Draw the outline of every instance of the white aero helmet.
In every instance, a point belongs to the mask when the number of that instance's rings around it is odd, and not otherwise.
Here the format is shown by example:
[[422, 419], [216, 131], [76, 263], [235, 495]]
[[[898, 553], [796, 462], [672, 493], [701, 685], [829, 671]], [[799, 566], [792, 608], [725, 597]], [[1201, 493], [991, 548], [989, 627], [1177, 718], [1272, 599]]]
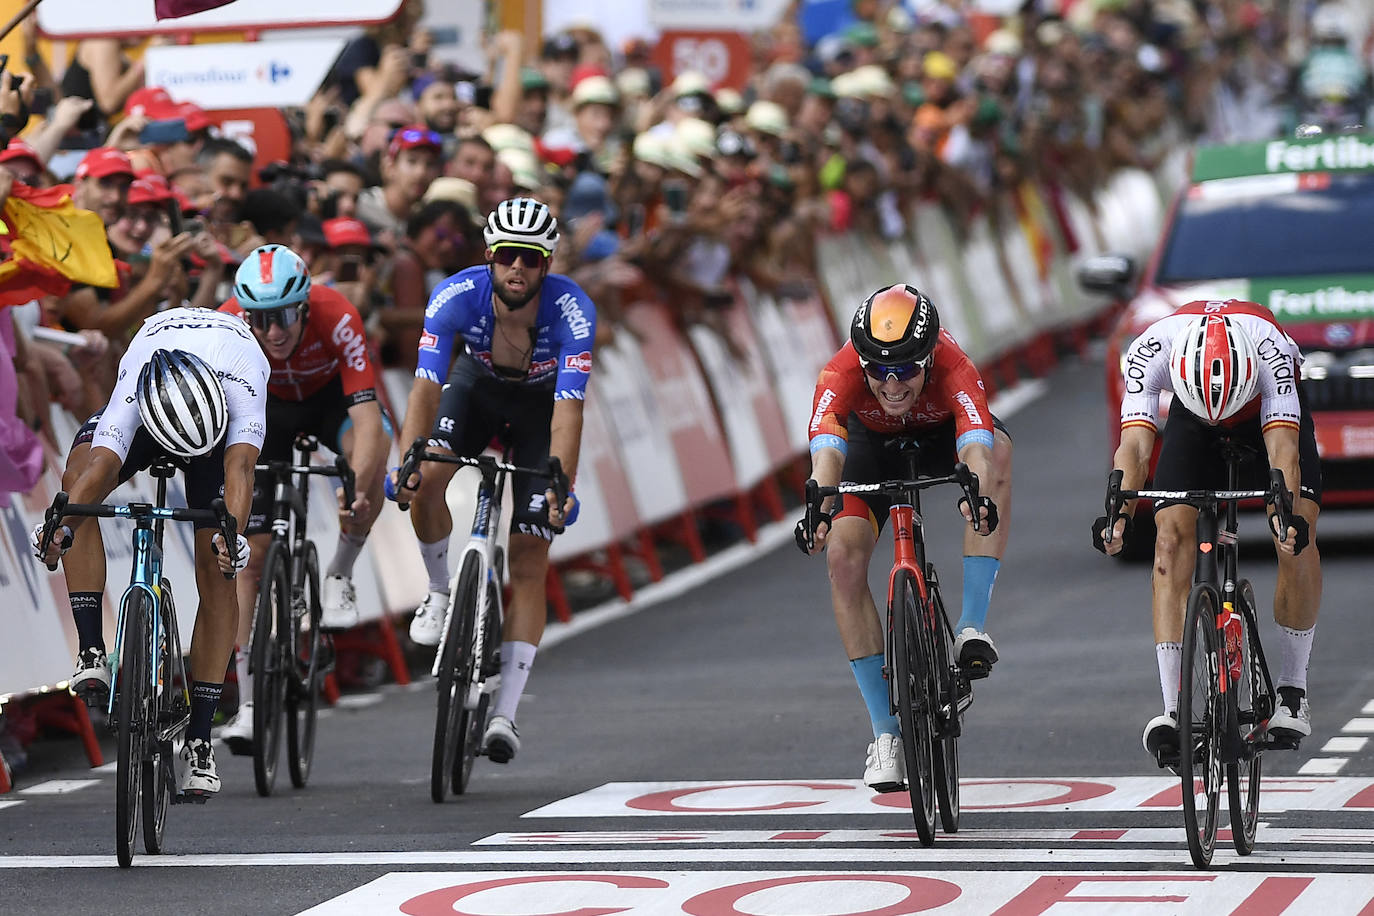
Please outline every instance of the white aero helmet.
[[216, 372], [200, 357], [183, 350], [159, 350], [155, 351], [140, 372], [137, 385], [136, 401], [143, 424], [155, 441], [172, 455], [188, 458], [210, 453], [224, 436], [228, 425], [226, 398]]
[[551, 256], [555, 253], [559, 239], [558, 223], [550, 210], [544, 203], [528, 197], [518, 197], [501, 201], [489, 215], [484, 231], [484, 236], [487, 247], [493, 249], [502, 244], [513, 244], [541, 249]]
[[1240, 323], [1232, 318], [1219, 315], [1203, 315], [1190, 322], [1175, 338], [1170, 351], [1171, 375], [1175, 399], [1195, 416], [1209, 423], [1216, 424], [1234, 415], [1254, 397], [1258, 388], [1260, 364], [1255, 345]]

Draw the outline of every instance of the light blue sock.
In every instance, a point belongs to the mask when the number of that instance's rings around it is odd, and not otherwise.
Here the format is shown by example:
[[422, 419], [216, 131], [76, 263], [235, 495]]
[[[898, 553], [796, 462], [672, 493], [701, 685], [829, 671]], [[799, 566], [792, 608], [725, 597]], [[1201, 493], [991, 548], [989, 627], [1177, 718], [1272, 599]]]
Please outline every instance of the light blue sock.
[[889, 689], [882, 672], [884, 659], [881, 653], [849, 661], [869, 713], [875, 738], [882, 734], [900, 734], [900, 727], [897, 718], [889, 712]]
[[963, 592], [960, 618], [954, 629], [956, 635], [966, 627], [972, 627], [981, 632], [985, 632], [985, 623], [991, 597], [998, 572], [1000, 568], [1000, 562], [997, 558], [981, 556], [965, 556], [963, 560]]

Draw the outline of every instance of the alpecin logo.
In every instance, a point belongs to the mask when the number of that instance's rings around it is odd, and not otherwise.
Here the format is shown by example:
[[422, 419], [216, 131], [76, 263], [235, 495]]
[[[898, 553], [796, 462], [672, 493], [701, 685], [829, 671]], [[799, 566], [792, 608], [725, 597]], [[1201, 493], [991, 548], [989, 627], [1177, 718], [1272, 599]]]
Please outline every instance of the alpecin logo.
[[571, 371], [575, 371], [584, 374], [589, 374], [592, 367], [592, 357], [590, 351], [584, 351], [578, 354], [566, 356], [564, 360], [564, 368]]

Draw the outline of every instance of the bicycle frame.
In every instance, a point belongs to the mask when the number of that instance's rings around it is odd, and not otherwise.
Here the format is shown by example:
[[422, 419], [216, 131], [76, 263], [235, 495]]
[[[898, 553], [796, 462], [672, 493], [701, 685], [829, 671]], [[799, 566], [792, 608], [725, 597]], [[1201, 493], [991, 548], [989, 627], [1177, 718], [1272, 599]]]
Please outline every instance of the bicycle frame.
[[313, 465], [308, 457], [319, 449], [318, 438], [301, 433], [292, 446], [297, 453], [297, 463], [278, 460], [257, 464], [255, 470], [275, 475], [273, 506], [271, 521], [272, 541], [286, 543], [291, 559], [292, 597], [293, 603], [301, 597], [297, 587], [303, 578], [301, 566], [305, 557], [304, 545], [308, 537], [309, 476], [338, 477], [344, 492], [344, 500], [350, 506], [354, 501], [356, 484], [353, 472], [342, 455], [336, 456], [333, 466]]

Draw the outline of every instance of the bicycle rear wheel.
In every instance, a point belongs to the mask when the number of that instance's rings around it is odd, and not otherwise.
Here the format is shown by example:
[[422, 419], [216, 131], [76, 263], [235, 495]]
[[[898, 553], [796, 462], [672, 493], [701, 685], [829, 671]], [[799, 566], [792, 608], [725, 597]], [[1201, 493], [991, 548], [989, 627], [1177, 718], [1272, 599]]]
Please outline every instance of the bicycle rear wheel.
[[937, 735], [933, 754], [935, 792], [938, 804], [941, 826], [945, 833], [957, 833], [960, 817], [958, 739], [960, 731], [959, 690], [953, 659], [953, 640], [932, 566], [928, 568], [927, 580], [930, 592], [929, 619], [934, 629], [933, 653], [937, 703]]
[[169, 636], [172, 632], [167, 622], [176, 613], [170, 585], [164, 578], [160, 590], [159, 613], [162, 622], [160, 642], [157, 653], [157, 672], [155, 697], [150, 705], [154, 714], [150, 728], [142, 774], [142, 789], [143, 839], [145, 851], [152, 856], [162, 853], [166, 818], [171, 794], [175, 790], [172, 763], [172, 742], [157, 740], [161, 730], [172, 722], [174, 716], [173, 701], [177, 691], [174, 661]]
[[898, 574], [889, 614], [892, 630], [892, 670], [905, 758], [907, 783], [915, 826], [921, 843], [926, 846], [933, 845], [936, 804], [934, 788], [933, 727], [931, 712], [931, 671], [932, 649], [928, 630], [920, 618], [915, 586], [910, 573], [905, 571]]
[[1225, 718], [1224, 698], [1220, 690], [1220, 650], [1217, 627], [1217, 608], [1214, 593], [1207, 587], [1195, 586], [1188, 600], [1182, 649], [1182, 661], [1178, 716], [1180, 754], [1178, 771], [1181, 781], [1181, 797], [1190, 854], [1195, 867], [1207, 868], [1212, 858], [1217, 834], [1222, 773], [1222, 737]]
[[293, 787], [304, 788], [312, 768], [318, 710], [326, 649], [320, 623], [321, 616], [320, 583], [318, 555], [313, 542], [306, 540], [302, 557], [298, 559], [300, 580], [292, 584], [291, 621], [293, 666], [286, 697], [286, 729], [289, 771]]
[[143, 772], [143, 763], [148, 701], [148, 595], [137, 587], [129, 595], [125, 614], [117, 688], [117, 764], [116, 835], [118, 864], [125, 869], [132, 864], [139, 817], [139, 801]]
[[1263, 736], [1261, 724], [1266, 721], [1273, 703], [1268, 702], [1268, 688], [1258, 643], [1253, 588], [1248, 580], [1241, 580], [1237, 590], [1238, 599], [1236, 613], [1240, 614], [1243, 628], [1242, 647], [1242, 673], [1240, 679], [1232, 684], [1230, 695], [1240, 737], [1239, 760], [1227, 764], [1228, 796], [1233, 844], [1238, 854], [1247, 855], [1253, 851], [1259, 816], [1259, 805], [1262, 777], [1262, 761], [1259, 743]]
[[445, 635], [437, 682], [438, 700], [431, 766], [431, 798], [437, 803], [444, 801], [456, 767], [463, 765], [464, 756], [475, 755], [477, 749], [460, 726], [474, 663], [471, 649], [478, 605], [480, 558], [470, 551], [464, 557], [456, 588], [452, 592], [447, 631]]
[[501, 641], [496, 583], [488, 582], [486, 619], [479, 645], [474, 631], [470, 653], [474, 663], [464, 668], [468, 671], [468, 685], [458, 726], [462, 740], [461, 751], [454, 755], [451, 786], [454, 794], [464, 794], [471, 775], [474, 762], [483, 742], [486, 718], [491, 696], [484, 688], [493, 667], [499, 672], [499, 665], [490, 664]]
[[261, 797], [270, 796], [274, 786], [280, 749], [281, 729], [288, 678], [294, 671], [294, 662], [285, 654], [290, 651], [286, 643], [290, 618], [290, 585], [289, 554], [282, 541], [274, 540], [269, 547], [265, 559], [254, 618], [250, 659], [253, 677], [253, 765], [256, 790]]

